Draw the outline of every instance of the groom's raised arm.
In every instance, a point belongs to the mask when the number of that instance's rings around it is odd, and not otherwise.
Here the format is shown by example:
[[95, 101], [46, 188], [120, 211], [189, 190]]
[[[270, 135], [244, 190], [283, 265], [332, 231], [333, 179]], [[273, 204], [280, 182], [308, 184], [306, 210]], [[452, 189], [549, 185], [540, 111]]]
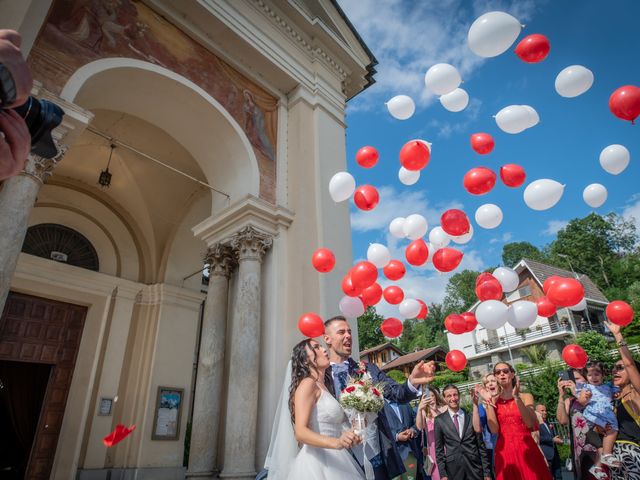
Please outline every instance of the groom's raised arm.
[[409, 402], [419, 397], [420, 393], [419, 389], [415, 387], [410, 387], [407, 382], [400, 384], [396, 382], [390, 377], [380, 370], [375, 364], [369, 363], [367, 369], [374, 382], [382, 382], [385, 384], [384, 389], [384, 397], [390, 401], [401, 404]]

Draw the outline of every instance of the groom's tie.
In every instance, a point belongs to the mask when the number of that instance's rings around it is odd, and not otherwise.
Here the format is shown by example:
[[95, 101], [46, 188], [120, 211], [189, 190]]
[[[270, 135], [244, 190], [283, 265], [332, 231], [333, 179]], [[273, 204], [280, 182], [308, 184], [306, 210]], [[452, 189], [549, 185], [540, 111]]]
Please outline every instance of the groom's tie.
[[336, 392], [336, 398], [339, 398], [342, 391], [347, 385], [348, 373], [349, 365], [347, 361], [342, 363], [332, 365], [332, 371], [337, 381], [337, 385], [334, 385], [339, 388]]

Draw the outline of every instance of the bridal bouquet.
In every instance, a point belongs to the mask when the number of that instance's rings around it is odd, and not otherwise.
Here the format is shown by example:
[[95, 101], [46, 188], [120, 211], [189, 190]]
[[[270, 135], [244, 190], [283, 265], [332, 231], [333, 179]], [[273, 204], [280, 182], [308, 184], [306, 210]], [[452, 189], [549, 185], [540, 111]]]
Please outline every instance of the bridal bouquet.
[[348, 417], [355, 433], [363, 439], [362, 459], [365, 470], [366, 479], [373, 479], [373, 468], [369, 460], [377, 455], [380, 450], [376, 421], [377, 416], [384, 406], [384, 400], [383, 393], [384, 383], [374, 383], [363, 362], [360, 363], [357, 377], [350, 377], [346, 387], [341, 391], [340, 403]]

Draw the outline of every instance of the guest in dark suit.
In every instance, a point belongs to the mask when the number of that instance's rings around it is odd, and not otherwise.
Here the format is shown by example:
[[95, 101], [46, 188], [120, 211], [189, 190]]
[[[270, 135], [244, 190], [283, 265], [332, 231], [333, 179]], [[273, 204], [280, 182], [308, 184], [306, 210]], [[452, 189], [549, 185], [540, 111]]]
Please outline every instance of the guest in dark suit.
[[[331, 366], [325, 371], [325, 384], [328, 390], [338, 399], [347, 382], [348, 376], [357, 376], [361, 366], [350, 357], [352, 352], [352, 336], [351, 329], [345, 317], [337, 316], [325, 321], [325, 333], [323, 338], [327, 346]], [[421, 386], [431, 382], [434, 376], [435, 368], [434, 362], [419, 362], [414, 368], [407, 382], [399, 384], [385, 374], [375, 365], [368, 363], [363, 366], [375, 383], [384, 382], [384, 398], [399, 404], [408, 403], [421, 395]], [[405, 473], [405, 468], [385, 413], [383, 409], [378, 415], [376, 423], [377, 427], [380, 453], [369, 460], [373, 466], [376, 480], [389, 480]]]
[[415, 422], [415, 413], [409, 404], [398, 404], [394, 402], [385, 401], [384, 411], [389, 423], [392, 435], [394, 435], [396, 442], [396, 446], [406, 469], [406, 473], [400, 477], [402, 479], [410, 477], [417, 480], [423, 479], [423, 462], [417, 428]]
[[557, 435], [553, 426], [547, 422], [548, 413], [545, 405], [539, 404], [536, 407], [536, 411], [541, 417], [543, 421], [540, 423], [539, 430], [539, 444], [549, 466], [552, 476], [554, 480], [561, 480], [562, 478], [560, 457], [556, 445], [563, 443], [563, 440]]
[[443, 390], [443, 396], [448, 409], [436, 417], [435, 426], [436, 460], [441, 480], [491, 480], [491, 474], [486, 450], [482, 436], [474, 431], [472, 424], [472, 415], [459, 407], [460, 400], [459, 391], [455, 385], [447, 385]]

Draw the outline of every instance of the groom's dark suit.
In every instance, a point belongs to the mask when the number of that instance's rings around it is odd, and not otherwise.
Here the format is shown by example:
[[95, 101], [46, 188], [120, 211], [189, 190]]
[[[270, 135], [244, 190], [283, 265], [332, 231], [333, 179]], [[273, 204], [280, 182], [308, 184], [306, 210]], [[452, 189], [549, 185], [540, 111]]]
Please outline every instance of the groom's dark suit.
[[450, 480], [481, 480], [485, 477], [491, 477], [488, 458], [484, 442], [481, 435], [476, 433], [473, 429], [470, 412], [464, 411], [464, 417], [461, 436], [454, 425], [453, 420], [448, 410], [436, 417], [434, 423], [436, 456], [436, 460], [440, 477], [446, 477]]
[[[392, 433], [384, 410], [379, 412], [377, 419], [378, 435], [380, 444], [382, 465], [374, 466], [375, 480], [387, 480], [403, 474], [406, 470], [396, 446], [395, 437]], [[367, 371], [371, 376], [374, 383], [385, 382], [384, 397], [392, 402], [401, 403], [408, 403], [419, 396], [412, 392], [406, 383], [399, 384], [382, 372], [375, 364], [366, 363]], [[325, 373], [325, 385], [332, 395], [337, 398], [333, 378], [332, 368], [330, 366]], [[349, 376], [356, 376], [359, 368], [358, 363], [349, 358]]]

